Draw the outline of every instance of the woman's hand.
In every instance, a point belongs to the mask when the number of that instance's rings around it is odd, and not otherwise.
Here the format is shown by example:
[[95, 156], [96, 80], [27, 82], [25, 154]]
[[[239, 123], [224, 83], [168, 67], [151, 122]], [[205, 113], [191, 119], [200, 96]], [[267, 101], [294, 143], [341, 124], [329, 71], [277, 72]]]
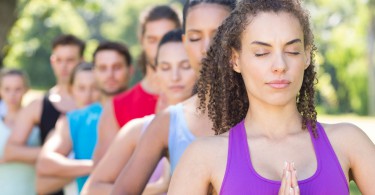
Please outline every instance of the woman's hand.
[[296, 172], [296, 170], [294, 164], [295, 163], [291, 163], [285, 162], [284, 168], [283, 171], [283, 175], [281, 183], [281, 186], [278, 194], [281, 195], [299, 195], [300, 193]]

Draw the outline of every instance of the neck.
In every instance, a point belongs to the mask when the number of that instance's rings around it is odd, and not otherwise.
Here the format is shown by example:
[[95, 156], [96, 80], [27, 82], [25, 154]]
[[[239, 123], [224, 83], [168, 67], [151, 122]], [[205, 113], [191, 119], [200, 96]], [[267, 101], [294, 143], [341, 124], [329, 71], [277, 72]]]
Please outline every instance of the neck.
[[100, 101], [99, 101], [101, 105], [105, 105], [106, 102], [111, 100], [115, 95], [110, 95], [112, 96], [106, 95], [102, 93], [100, 99]]
[[289, 134], [297, 133], [301, 131], [302, 118], [296, 107], [296, 103], [292, 102], [285, 106], [280, 106], [268, 105], [256, 102], [258, 100], [252, 100], [249, 107], [245, 120], [245, 125], [247, 128], [248, 135], [250, 134], [254, 135], [265, 136], [271, 138], [281, 138]]
[[61, 96], [70, 96], [69, 87], [70, 86], [66, 84], [62, 84], [61, 82], [59, 83], [50, 89], [51, 92], [59, 94]]
[[146, 73], [144, 77], [141, 82], [141, 85], [144, 90], [148, 93], [153, 94], [158, 94], [159, 90], [158, 80], [156, 77], [156, 73], [154, 69], [149, 65], [147, 65], [146, 69]]

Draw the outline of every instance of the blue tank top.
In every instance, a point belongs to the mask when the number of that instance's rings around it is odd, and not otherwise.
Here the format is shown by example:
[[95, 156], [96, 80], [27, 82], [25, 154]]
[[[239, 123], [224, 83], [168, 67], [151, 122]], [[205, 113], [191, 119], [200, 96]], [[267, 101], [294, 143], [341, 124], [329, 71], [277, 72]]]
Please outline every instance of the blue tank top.
[[[257, 194], [272, 195], [277, 194], [281, 185], [281, 182], [267, 179], [258, 174], [252, 165], [246, 132], [243, 120], [230, 130], [229, 137], [227, 164], [227, 166], [220, 193], [221, 195], [242, 194]], [[317, 122], [317, 131], [319, 136], [317, 139], [313, 136], [310, 128], [308, 128], [315, 152], [317, 163], [317, 170], [312, 176], [306, 179], [297, 181], [300, 189], [300, 194], [307, 195], [348, 195], [349, 191], [348, 184], [342, 169], [338, 160], [322, 126]]]
[[180, 102], [179, 104], [172, 106], [169, 107], [170, 118], [169, 135], [168, 142], [168, 146], [170, 158], [171, 169], [171, 173], [173, 173], [179, 161], [179, 160], [186, 149], [196, 138], [191, 132], [188, 128], [187, 123], [184, 117], [183, 108], [183, 106]]
[[[24, 163], [15, 162], [7, 163], [0, 164], [0, 195], [34, 195], [36, 194], [35, 183], [35, 169], [33, 165]], [[4, 123], [0, 118], [0, 158], [3, 158], [4, 148], [7, 141], [11, 133], [11, 131]], [[40, 132], [39, 128], [33, 128], [33, 129], [27, 141], [27, 146], [34, 146], [36, 147], [41, 145], [40, 137]]]
[[[102, 107], [100, 103], [95, 103], [82, 109], [76, 110], [68, 113], [67, 117], [69, 124], [70, 133], [73, 147], [73, 151], [75, 155], [75, 159], [92, 159], [92, 155], [97, 141], [97, 127], [100, 116], [102, 112]], [[76, 179], [78, 187], [79, 192], [80, 192], [88, 177], [89, 176], [84, 176]]]

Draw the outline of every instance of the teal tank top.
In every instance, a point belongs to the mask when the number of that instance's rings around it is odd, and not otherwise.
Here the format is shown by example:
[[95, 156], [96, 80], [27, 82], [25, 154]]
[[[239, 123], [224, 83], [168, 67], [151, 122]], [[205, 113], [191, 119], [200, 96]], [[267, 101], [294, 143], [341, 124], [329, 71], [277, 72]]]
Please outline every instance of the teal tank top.
[[[73, 151], [75, 155], [75, 159], [92, 159], [92, 155], [97, 141], [97, 127], [100, 116], [102, 112], [102, 107], [100, 103], [95, 103], [82, 109], [72, 111], [67, 114], [67, 119], [68, 119], [71, 138], [73, 147]], [[81, 191], [89, 175], [81, 177], [76, 179], [79, 192]]]
[[[15, 162], [7, 163], [0, 164], [0, 195], [36, 195], [35, 182], [35, 169], [33, 165], [24, 163]], [[6, 126], [2, 120], [0, 120], [0, 158], [3, 158], [5, 145], [11, 133], [11, 129]], [[34, 147], [40, 146], [40, 132], [39, 128], [34, 127], [29, 137], [27, 143], [28, 146], [36, 146]]]
[[171, 172], [173, 173], [179, 161], [179, 160], [186, 149], [196, 138], [191, 132], [188, 128], [187, 123], [184, 117], [183, 108], [183, 106], [180, 102], [179, 104], [172, 106], [168, 107], [170, 114], [170, 123], [169, 130], [168, 147], [170, 156]]

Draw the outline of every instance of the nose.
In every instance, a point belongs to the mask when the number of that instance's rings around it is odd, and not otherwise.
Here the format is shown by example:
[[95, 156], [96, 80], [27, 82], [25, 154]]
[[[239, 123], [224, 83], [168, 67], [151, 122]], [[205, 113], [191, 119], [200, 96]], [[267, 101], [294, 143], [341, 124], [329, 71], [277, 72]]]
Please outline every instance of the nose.
[[211, 39], [207, 37], [208, 38], [204, 38], [203, 42], [202, 40], [201, 52], [203, 56], [206, 56], [208, 50], [210, 46], [211, 40]]
[[177, 81], [180, 80], [180, 70], [177, 68], [173, 70], [172, 73], [172, 79], [173, 81]]
[[278, 53], [277, 55], [276, 53], [276, 56], [272, 66], [272, 72], [277, 73], [285, 73], [287, 70], [287, 63], [285, 59], [285, 57], [282, 53]]

